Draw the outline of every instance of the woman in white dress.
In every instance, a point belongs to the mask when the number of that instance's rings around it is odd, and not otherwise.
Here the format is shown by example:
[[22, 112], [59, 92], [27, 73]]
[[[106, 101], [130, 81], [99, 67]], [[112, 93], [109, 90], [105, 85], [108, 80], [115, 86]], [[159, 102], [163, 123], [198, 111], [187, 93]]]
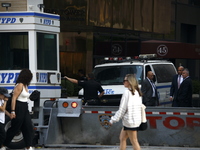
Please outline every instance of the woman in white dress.
[[116, 122], [118, 122], [121, 118], [122, 120], [123, 127], [120, 134], [120, 150], [125, 150], [126, 148], [126, 142], [127, 138], [129, 138], [132, 144], [134, 150], [140, 150], [140, 146], [137, 137], [137, 132], [142, 120], [141, 121], [141, 116], [142, 94], [139, 88], [137, 80], [133, 74], [127, 74], [124, 79], [123, 83], [126, 88], [127, 88], [122, 96], [120, 103], [119, 109], [115, 114], [115, 115], [111, 117], [110, 123], [111, 125]]

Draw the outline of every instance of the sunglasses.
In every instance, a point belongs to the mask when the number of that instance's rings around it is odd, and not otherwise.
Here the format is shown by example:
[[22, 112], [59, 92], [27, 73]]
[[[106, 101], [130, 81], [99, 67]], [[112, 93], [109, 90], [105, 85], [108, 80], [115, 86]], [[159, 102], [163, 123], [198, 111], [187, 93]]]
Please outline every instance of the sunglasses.
[[123, 80], [123, 83], [127, 81], [129, 80]]

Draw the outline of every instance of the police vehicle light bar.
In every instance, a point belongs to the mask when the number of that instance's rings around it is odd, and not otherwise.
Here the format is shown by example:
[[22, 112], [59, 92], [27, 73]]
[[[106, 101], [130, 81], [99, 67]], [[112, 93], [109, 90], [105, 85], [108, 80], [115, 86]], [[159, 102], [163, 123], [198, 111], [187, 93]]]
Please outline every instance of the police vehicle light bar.
[[[107, 61], [114, 61], [125, 60], [121, 57], [105, 57], [104, 60]], [[131, 59], [131, 57], [126, 57], [126, 60]]]
[[123, 58], [121, 57], [105, 57], [104, 60], [106, 61], [110, 60], [111, 62], [111, 60], [115, 61], [119, 60], [123, 60]]
[[126, 60], [131, 60], [131, 57], [126, 57]]
[[140, 54], [139, 57], [141, 59], [147, 59], [156, 58], [158, 56], [155, 54]]
[[124, 58], [122, 57], [104, 57], [104, 62], [102, 63], [115, 62], [130, 61], [135, 60], [145, 60], [150, 59], [157, 58], [157, 55], [155, 54], [141, 54], [138, 56], [134, 56], [133, 58], [128, 56]]

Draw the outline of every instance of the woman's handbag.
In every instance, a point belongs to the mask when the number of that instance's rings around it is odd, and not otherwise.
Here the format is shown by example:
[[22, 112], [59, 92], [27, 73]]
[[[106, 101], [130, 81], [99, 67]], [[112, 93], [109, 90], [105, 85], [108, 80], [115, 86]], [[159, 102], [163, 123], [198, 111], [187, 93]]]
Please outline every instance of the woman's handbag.
[[40, 91], [36, 90], [35, 90], [30, 94], [29, 98], [31, 101], [35, 101], [40, 99]]
[[147, 126], [146, 112], [145, 113], [146, 105], [145, 107], [142, 103], [141, 110], [142, 110], [141, 113], [142, 121], [139, 127], [139, 131], [143, 131], [147, 129], [148, 125]]
[[148, 128], [147, 122], [142, 123], [144, 122], [142, 122], [139, 127], [139, 131], [143, 131], [147, 129], [147, 126]]

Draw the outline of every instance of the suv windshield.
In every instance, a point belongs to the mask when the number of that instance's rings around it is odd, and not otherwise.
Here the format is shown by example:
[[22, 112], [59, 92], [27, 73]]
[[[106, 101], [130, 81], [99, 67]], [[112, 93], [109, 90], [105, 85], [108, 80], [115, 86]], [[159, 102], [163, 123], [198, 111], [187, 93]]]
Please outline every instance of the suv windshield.
[[141, 81], [142, 83], [143, 73], [143, 66], [139, 65], [131, 65], [127, 66], [128, 65], [124, 66], [116, 66], [100, 67], [94, 68], [94, 70], [93, 72], [97, 81], [102, 85], [122, 85], [123, 83], [124, 78], [126, 74], [135, 74], [137, 79], [140, 85]]

